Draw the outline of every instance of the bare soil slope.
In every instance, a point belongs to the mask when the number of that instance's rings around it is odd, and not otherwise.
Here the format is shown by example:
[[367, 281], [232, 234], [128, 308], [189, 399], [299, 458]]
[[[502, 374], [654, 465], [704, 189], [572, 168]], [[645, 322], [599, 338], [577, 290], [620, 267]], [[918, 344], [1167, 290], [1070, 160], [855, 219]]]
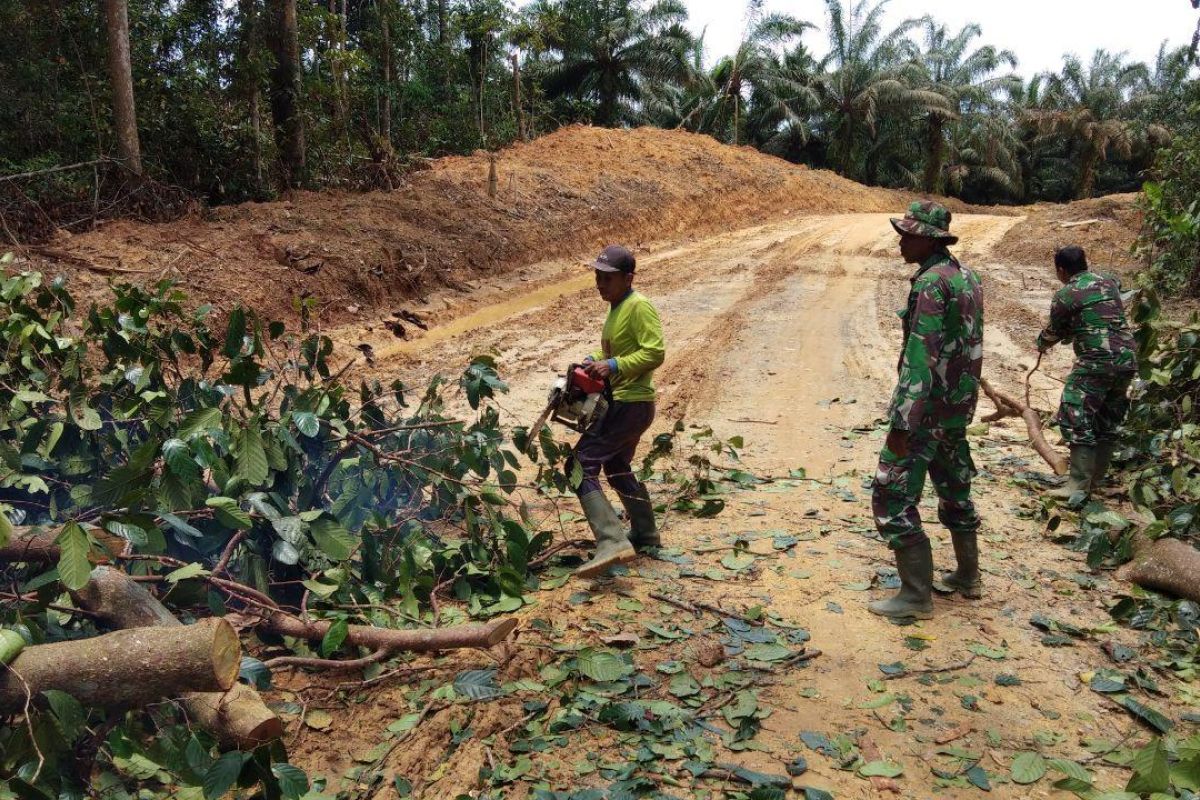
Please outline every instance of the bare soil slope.
[[504, 150], [497, 159], [497, 197], [489, 199], [487, 154], [439, 160], [395, 191], [357, 194], [299, 192], [288, 201], [218, 208], [201, 217], [161, 225], [121, 222], [29, 252], [41, 270], [71, 274], [73, 284], [100, 291], [109, 277], [142, 282], [172, 276], [189, 292], [223, 309], [239, 301], [274, 319], [293, 317], [298, 299], [312, 298], [326, 322], [345, 322], [357, 313], [400, 298], [423, 298], [436, 287], [466, 288], [470, 279], [502, 274], [542, 259], [588, 252], [614, 239], [635, 245], [745, 226], [783, 211], [828, 213], [895, 209], [903, 200], [897, 192], [864, 187], [829, 172], [809, 170], [746, 148], [727, 147], [706, 136], [652, 129], [623, 131], [577, 126]]

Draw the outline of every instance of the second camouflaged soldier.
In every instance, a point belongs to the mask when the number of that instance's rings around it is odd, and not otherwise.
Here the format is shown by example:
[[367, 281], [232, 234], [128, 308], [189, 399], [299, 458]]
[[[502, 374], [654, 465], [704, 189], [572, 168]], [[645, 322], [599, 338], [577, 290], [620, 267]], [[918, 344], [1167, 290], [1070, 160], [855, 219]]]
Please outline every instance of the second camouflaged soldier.
[[1064, 387], [1056, 421], [1070, 448], [1070, 471], [1066, 486], [1048, 493], [1058, 499], [1080, 501], [1094, 492], [1106, 473], [1114, 451], [1117, 431], [1128, 410], [1127, 390], [1136, 370], [1135, 343], [1127, 323], [1117, 281], [1089, 270], [1084, 250], [1076, 245], [1058, 249], [1054, 257], [1057, 278], [1065, 285], [1055, 294], [1051, 307], [1049, 324], [1038, 337], [1037, 346], [1042, 353], [1058, 342], [1072, 342], [1075, 354], [1075, 363]]
[[912, 203], [903, 220], [890, 220], [900, 236], [900, 251], [906, 263], [918, 263], [902, 318], [904, 338], [898, 366], [898, 381], [889, 408], [889, 431], [873, 484], [872, 505], [877, 529], [894, 552], [902, 588], [895, 597], [869, 603], [870, 612], [896, 619], [932, 617], [932, 550], [918, 511], [927, 473], [939, 497], [938, 518], [951, 532], [958, 569], [943, 576], [942, 583], [968, 597], [981, 597], [977, 537], [980, 521], [970, 497], [971, 481], [975, 471], [966, 434], [976, 408], [983, 356], [983, 297], [978, 275], [958, 262], [946, 248], [958, 240], [948, 232], [952, 214], [941, 205], [928, 201]]

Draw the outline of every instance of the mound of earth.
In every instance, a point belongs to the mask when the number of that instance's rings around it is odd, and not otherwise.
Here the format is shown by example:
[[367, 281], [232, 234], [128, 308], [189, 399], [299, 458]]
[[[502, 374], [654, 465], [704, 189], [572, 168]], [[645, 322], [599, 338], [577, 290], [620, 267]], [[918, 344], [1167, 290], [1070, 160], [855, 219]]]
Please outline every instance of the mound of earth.
[[489, 160], [487, 154], [440, 159], [395, 191], [360, 194], [302, 191], [286, 201], [217, 208], [199, 216], [164, 224], [112, 222], [89, 234], [61, 238], [48, 246], [26, 250], [30, 263], [13, 265], [67, 274], [84, 295], [99, 296], [110, 278], [147, 282], [172, 277], [193, 297], [224, 309], [240, 301], [269, 318], [294, 318], [301, 302], [307, 301], [324, 323], [344, 322], [394, 300], [424, 297], [439, 287], [463, 288], [464, 282], [505, 273], [535, 261], [589, 252], [615, 240], [637, 246], [748, 225], [785, 212], [887, 211], [901, 208], [907, 197], [896, 192], [865, 187], [829, 172], [806, 169], [747, 148], [728, 147], [707, 136], [658, 129], [616, 130], [575, 126], [498, 153], [495, 198], [488, 196]]
[[1011, 229], [996, 248], [1010, 259], [1021, 263], [1050, 265], [1056, 248], [1068, 245], [1077, 245], [1084, 248], [1092, 265], [1127, 276], [1140, 266], [1132, 251], [1142, 222], [1142, 213], [1135, 206], [1136, 194], [1117, 194], [1064, 204], [1038, 204], [1021, 209], [1026, 218]]

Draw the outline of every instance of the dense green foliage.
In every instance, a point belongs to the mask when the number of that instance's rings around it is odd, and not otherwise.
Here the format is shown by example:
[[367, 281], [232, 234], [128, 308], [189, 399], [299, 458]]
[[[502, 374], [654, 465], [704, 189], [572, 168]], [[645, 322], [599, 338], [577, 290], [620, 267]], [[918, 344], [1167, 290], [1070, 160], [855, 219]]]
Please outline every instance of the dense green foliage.
[[1153, 173], [1154, 180], [1146, 183], [1143, 204], [1145, 223], [1141, 243], [1148, 267], [1144, 278], [1165, 294], [1182, 290], [1193, 296], [1200, 295], [1200, 87], [1192, 83], [1184, 98], [1174, 141], [1160, 151]]
[[[300, 104], [307, 145], [304, 181], [311, 186], [390, 186], [411, 156], [459, 153], [498, 146], [573, 122], [681, 127], [830, 169], [867, 183], [944, 191], [975, 201], [1057, 200], [1135, 187], [1178, 122], [1181, 95], [1196, 79], [1185, 49], [1162, 53], [1153, 66], [1101, 51], [1086, 62], [1067, 56], [1060, 72], [1018, 79], [1011, 53], [977, 43], [982, 31], [972, 24], [955, 33], [929, 17], [886, 28], [884, 2], [829, 0], [823, 21], [764, 14], [751, 2], [741, 45], [706, 68], [703, 41], [688, 33], [686, 8], [677, 0], [533, 0], [517, 9], [499, 0], [297, 0], [302, 70]], [[279, 180], [269, 104], [271, 14], [266, 0], [128, 0], [133, 77], [143, 160], [150, 177], [216, 203], [270, 196]], [[103, 17], [94, 2], [0, 0], [0, 172], [9, 174], [90, 161], [115, 155]], [[0, 184], [0, 203], [9, 213], [9, 237], [46, 235], [49, 223], [70, 226], [107, 213], [174, 213], [181, 203], [130, 195], [119, 172], [102, 163], [95, 172], [87, 168]], [[825, 40], [813, 51], [801, 35], [819, 26]], [[1196, 152], [1181, 142], [1176, 153]]]
[[[395, 628], [445, 624], [517, 610], [537, 588], [565, 583], [570, 569], [536, 570], [560, 520], [554, 504], [580, 476], [563, 473], [564, 450], [545, 427], [532, 442], [523, 428], [504, 429], [492, 397], [506, 389], [490, 356], [477, 357], [454, 383], [437, 376], [412, 403], [402, 383], [349, 385], [329, 364], [333, 343], [322, 335], [264, 323], [237, 307], [217, 330], [208, 307], [187, 311], [182, 294], [165, 283], [151, 289], [114, 285], [115, 302], [82, 313], [61, 281], [46, 285], [38, 273], [22, 273], [0, 280], [0, 473], [0, 547], [33, 524], [55, 532], [62, 557], [52, 569], [36, 564], [0, 564], [6, 589], [0, 596], [0, 622], [35, 645], [96, 635], [90, 617], [76, 613], [69, 591], [86, 585], [94, 561], [102, 557], [169, 588], [164, 601], [182, 618], [279, 609], [333, 622], [319, 646], [288, 641], [298, 654], [332, 658], [361, 655], [345, 642], [349, 623]], [[117, 798], [133, 787], [195, 787], [187, 797], [218, 797], [235, 782], [265, 782], [268, 797], [298, 797], [304, 783], [277, 748], [218, 756], [212, 739], [185, 726], [174, 703], [156, 705], [149, 714], [86, 709], [64, 693], [34, 699], [30, 724], [0, 727], [0, 776], [30, 797], [75, 796], [93, 780]], [[703, 430], [678, 443], [683, 426], [659, 436], [642, 469], [674, 487], [666, 502], [678, 510], [710, 515], [721, 511], [719, 480], [747, 480], [746, 473], [713, 467], [716, 460], [736, 462], [738, 441], [720, 442]], [[243, 678], [261, 686], [271, 679], [262, 662], [243, 659]], [[464, 421], [446, 413], [452, 401], [472, 418]], [[534, 480], [518, 480], [520, 470], [536, 465]], [[261, 630], [268, 647], [286, 644]]]

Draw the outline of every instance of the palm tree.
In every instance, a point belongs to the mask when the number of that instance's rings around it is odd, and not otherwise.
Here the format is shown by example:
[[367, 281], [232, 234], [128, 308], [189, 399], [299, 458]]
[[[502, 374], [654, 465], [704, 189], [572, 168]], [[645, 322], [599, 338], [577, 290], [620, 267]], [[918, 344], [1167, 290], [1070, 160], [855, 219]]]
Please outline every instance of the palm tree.
[[866, 138], [869, 146], [877, 136], [876, 123], [883, 109], [905, 107], [926, 112], [934, 108], [950, 110], [946, 99], [935, 92], [909, 86], [901, 78], [901, 68], [907, 48], [907, 35], [917, 22], [910, 19], [886, 34], [882, 27], [882, 16], [888, 0], [879, 0], [872, 5], [870, 0], [845, 0], [825, 0], [828, 14], [830, 51], [819, 63], [813, 86], [824, 113], [831, 154], [839, 172], [846, 175], [857, 174], [854, 161], [856, 143]]
[[731, 143], [739, 144], [747, 100], [752, 99], [760, 112], [765, 108], [774, 109], [774, 115], [759, 115], [759, 124], [780, 123], [797, 117], [795, 105], [812, 94], [810, 89], [788, 70], [778, 52], [814, 25], [784, 14], [760, 15], [758, 5], [752, 4], [746, 29], [742, 41], [734, 54], [721, 59], [713, 69], [709, 79], [717, 89], [701, 127], [715, 134], [727, 130]]
[[1125, 62], [1123, 53], [1113, 54], [1101, 49], [1095, 52], [1089, 66], [1085, 67], [1077, 57], [1068, 55], [1060, 73], [1046, 73], [1041, 107], [1027, 112], [1042, 137], [1062, 137], [1072, 146], [1077, 166], [1073, 195], [1078, 199], [1090, 196], [1094, 188], [1098, 166], [1112, 154], [1128, 157], [1133, 149], [1135, 131], [1130, 119], [1130, 99], [1136, 89], [1149, 79], [1145, 64]]
[[548, 45], [561, 59], [547, 71], [543, 84], [549, 97], [570, 96], [595, 103], [594, 122], [609, 127], [632, 117], [633, 108], [642, 100], [651, 82], [685, 82], [689, 74], [687, 51], [692, 38], [685, 26], [687, 11], [681, 0], [656, 0], [646, 7], [640, 0], [559, 0], [544, 3], [543, 7], [556, 12], [559, 25]]
[[[996, 75], [1002, 67], [1016, 68], [1017, 59], [1011, 51], [984, 46], [971, 50], [972, 42], [981, 35], [980, 25], [968, 24], [952, 37], [943, 25], [928, 16], [919, 21], [923, 28], [923, 46], [916, 54], [916, 83], [946, 99], [946, 107], [932, 106], [924, 113], [925, 151], [922, 187], [928, 193], [942, 193], [944, 186], [943, 168], [947, 152], [947, 127], [964, 122], [951, 138], [962, 150], [965, 140], [974, 142], [967, 149], [978, 152], [977, 137], [984, 132], [1000, 133], [999, 129], [968, 117], [998, 114], [997, 100], [1002, 91], [1013, 86], [1017, 78], [1013, 74]], [[956, 168], [961, 169], [965, 163], [960, 161]], [[961, 172], [955, 179], [961, 184]]]

